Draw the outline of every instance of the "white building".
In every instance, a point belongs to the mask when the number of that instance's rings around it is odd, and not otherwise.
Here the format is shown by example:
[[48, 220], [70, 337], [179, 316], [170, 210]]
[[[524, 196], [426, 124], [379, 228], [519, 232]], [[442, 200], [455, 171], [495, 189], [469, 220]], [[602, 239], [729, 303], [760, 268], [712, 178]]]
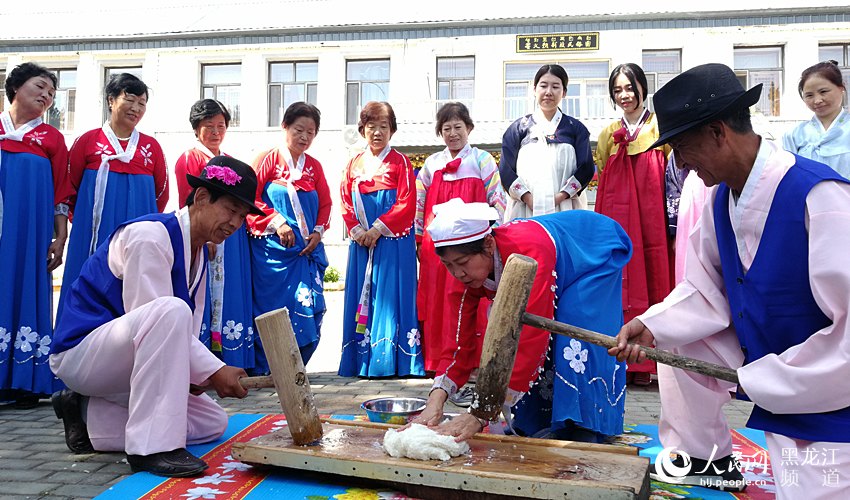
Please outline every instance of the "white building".
[[[815, 62], [834, 58], [850, 76], [850, 7], [827, 1], [817, 8], [800, 1], [715, 2], [703, 7], [684, 6], [684, 2], [643, 2], [615, 7], [468, 1], [386, 2], [357, 3], [339, 0], [206, 0], [151, 0], [134, 5], [96, 4], [67, 6], [71, 2], [4, 6], [0, 19], [0, 79], [17, 64], [33, 60], [57, 72], [60, 82], [55, 106], [47, 118], [65, 133], [69, 140], [103, 123], [106, 113], [103, 87], [111, 72], [135, 72], [151, 87], [149, 106], [140, 128], [158, 139], [171, 163], [195, 141], [187, 119], [190, 105], [200, 97], [215, 97], [229, 105], [235, 117], [225, 141], [225, 150], [249, 163], [257, 152], [280, 142], [282, 109], [295, 100], [310, 100], [322, 110], [321, 130], [310, 152], [322, 162], [334, 193], [348, 158], [360, 139], [355, 126], [360, 106], [369, 100], [387, 100], [394, 106], [400, 127], [391, 144], [408, 153], [434, 151], [443, 144], [434, 132], [434, 114], [441, 101], [460, 100], [469, 103], [476, 126], [470, 141], [497, 152], [503, 131], [513, 119], [533, 110], [532, 76], [542, 63], [558, 62], [568, 70], [570, 81], [564, 111], [581, 119], [594, 136], [618, 114], [608, 100], [607, 79], [612, 67], [624, 62], [639, 62], [650, 77], [651, 92], [687, 67], [716, 61], [733, 67], [747, 87], [763, 82], [766, 89], [757, 107], [759, 128], [777, 136], [794, 122], [811, 116], [796, 91], [800, 72]], [[336, 242], [343, 236], [338, 213], [329, 237]]]

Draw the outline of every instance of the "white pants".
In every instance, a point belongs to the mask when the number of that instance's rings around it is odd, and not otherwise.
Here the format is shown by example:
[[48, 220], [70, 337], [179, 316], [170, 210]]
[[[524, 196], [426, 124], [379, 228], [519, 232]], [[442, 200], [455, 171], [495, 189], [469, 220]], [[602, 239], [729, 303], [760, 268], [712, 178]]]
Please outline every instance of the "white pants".
[[81, 343], [69, 350], [49, 357], [51, 369], [71, 390], [90, 397], [86, 414], [88, 431], [94, 449], [102, 451], [124, 451], [130, 455], [146, 455], [182, 448], [189, 444], [207, 442], [219, 438], [227, 427], [227, 413], [207, 395], [194, 396], [189, 393], [190, 378], [197, 379], [191, 372], [190, 344], [194, 338], [192, 330], [192, 312], [182, 299], [163, 296], [95, 329]]
[[[659, 390], [662, 408], [659, 424], [659, 438], [663, 447], [671, 447], [686, 452], [692, 457], [703, 459], [720, 458], [732, 453], [731, 434], [722, 407], [731, 400], [730, 392], [737, 388], [734, 384], [703, 375], [658, 364]], [[777, 434], [765, 432], [777, 499], [790, 499], [823, 500], [839, 498], [850, 498], [850, 443], [812, 442], [800, 440]], [[739, 368], [744, 360], [736, 334], [730, 329], [703, 340], [669, 350], [679, 354], [733, 368]]]

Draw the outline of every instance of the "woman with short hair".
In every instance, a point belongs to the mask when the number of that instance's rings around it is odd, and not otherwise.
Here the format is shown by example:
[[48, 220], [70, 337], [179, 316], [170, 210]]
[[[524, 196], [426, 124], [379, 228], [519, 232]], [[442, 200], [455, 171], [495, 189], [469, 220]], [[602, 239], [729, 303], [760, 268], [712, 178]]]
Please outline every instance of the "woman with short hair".
[[414, 175], [410, 161], [406, 156], [390, 147], [389, 143], [397, 128], [395, 113], [389, 103], [372, 101], [366, 104], [361, 111], [358, 129], [367, 142], [366, 150], [351, 160], [346, 168], [341, 186], [342, 214], [350, 239], [345, 296], [342, 355], [339, 372], [343, 376], [378, 377], [424, 375], [421, 339], [416, 316], [416, 262], [413, 226], [416, 209], [416, 192]]
[[[220, 245], [210, 245], [205, 313], [200, 332], [200, 340], [227, 364], [249, 370], [255, 366], [251, 271], [250, 266], [246, 264], [250, 258], [247, 230], [244, 224]], [[203, 99], [194, 103], [190, 109], [189, 120], [197, 140], [196, 144], [178, 158], [175, 168], [180, 208], [184, 207], [193, 188], [189, 185], [187, 175], [199, 177], [211, 158], [221, 155], [230, 156], [222, 151], [221, 146], [231, 119], [231, 114], [221, 102], [213, 99]]]
[[[305, 366], [318, 346], [322, 321], [326, 308], [324, 296], [324, 276], [328, 263], [322, 238], [329, 226], [332, 201], [322, 165], [314, 158], [306, 153], [319, 131], [320, 113], [316, 106], [303, 102], [296, 102], [289, 106], [284, 113], [282, 126], [285, 137], [285, 147], [274, 148], [258, 155], [253, 165], [258, 177], [256, 204], [263, 212], [263, 216], [249, 215], [247, 219], [250, 232], [251, 262], [254, 285], [254, 317], [287, 306], [302, 359]], [[268, 363], [262, 349], [258, 347], [256, 373], [269, 373]], [[259, 338], [255, 341], [261, 346]]]
[[431, 237], [424, 229], [434, 217], [433, 207], [456, 197], [468, 202], [484, 202], [496, 208], [500, 221], [504, 215], [506, 196], [501, 184], [498, 167], [492, 155], [469, 144], [469, 136], [474, 127], [468, 108], [461, 102], [448, 102], [440, 108], [436, 116], [436, 133], [446, 144], [445, 148], [427, 158], [416, 179], [417, 207], [415, 226], [420, 265], [417, 295], [417, 309], [421, 325], [426, 371], [436, 371], [443, 357], [443, 347], [447, 339], [455, 339], [458, 310], [452, 311], [446, 308], [447, 294], [462, 293], [463, 289], [448, 273], [437, 257]]
[[6, 96], [11, 106], [0, 115], [0, 235], [0, 272], [4, 285], [0, 289], [0, 401], [14, 400], [18, 408], [33, 408], [41, 397], [45, 397], [62, 388], [48, 366], [48, 355], [53, 336], [51, 272], [61, 264], [67, 233], [68, 198], [70, 194], [66, 181], [67, 149], [64, 138], [58, 130], [42, 121], [42, 117], [53, 103], [57, 82], [56, 76], [45, 68], [33, 63], [24, 63], [11, 70], [5, 81]]
[[154, 138], [138, 131], [137, 126], [145, 114], [150, 90], [143, 81], [128, 72], [111, 76], [105, 88], [105, 97], [108, 104], [109, 117], [102, 127], [88, 131], [76, 139], [69, 152], [68, 177], [75, 194], [71, 199], [72, 224], [62, 285], [58, 315], [61, 319], [64, 299], [79, 274], [84, 262], [102, 242], [107, 241], [113, 230], [122, 223], [143, 215], [163, 211], [168, 201], [167, 165], [160, 145]]

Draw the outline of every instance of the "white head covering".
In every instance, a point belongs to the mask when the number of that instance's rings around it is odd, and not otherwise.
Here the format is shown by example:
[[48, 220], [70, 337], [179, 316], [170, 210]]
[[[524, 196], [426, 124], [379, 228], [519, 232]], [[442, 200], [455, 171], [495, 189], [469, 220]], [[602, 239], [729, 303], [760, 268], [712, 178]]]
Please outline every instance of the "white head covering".
[[434, 243], [435, 247], [452, 246], [479, 240], [491, 233], [491, 221], [496, 221], [499, 217], [496, 209], [483, 202], [465, 203], [459, 198], [453, 198], [447, 202], [437, 205], [433, 209], [435, 216], [427, 229]]

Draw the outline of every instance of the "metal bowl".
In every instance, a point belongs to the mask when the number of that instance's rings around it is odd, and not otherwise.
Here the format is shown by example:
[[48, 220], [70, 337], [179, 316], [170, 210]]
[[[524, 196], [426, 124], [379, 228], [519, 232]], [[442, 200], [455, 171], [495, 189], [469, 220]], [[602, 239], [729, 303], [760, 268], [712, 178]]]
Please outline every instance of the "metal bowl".
[[424, 410], [427, 400], [422, 398], [397, 398], [389, 397], [369, 400], [361, 404], [361, 407], [367, 414], [368, 419], [373, 422], [377, 422], [402, 425], [408, 423], [410, 418], [419, 414]]

